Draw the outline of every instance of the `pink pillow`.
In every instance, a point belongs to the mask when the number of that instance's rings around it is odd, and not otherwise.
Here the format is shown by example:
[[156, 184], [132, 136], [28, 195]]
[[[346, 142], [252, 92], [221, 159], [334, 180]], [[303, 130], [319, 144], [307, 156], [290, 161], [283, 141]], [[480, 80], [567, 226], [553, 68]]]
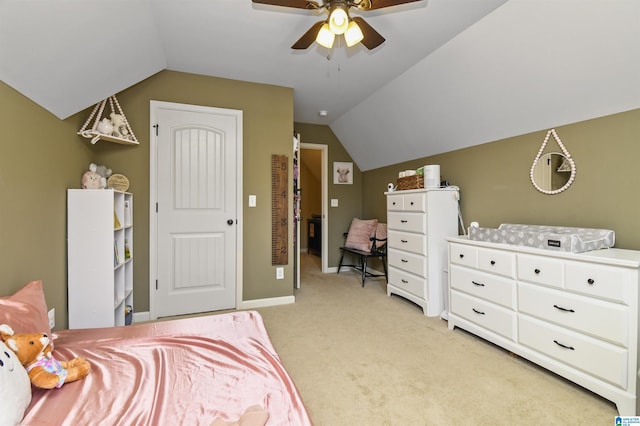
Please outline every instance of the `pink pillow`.
[[39, 280], [30, 282], [11, 296], [0, 297], [0, 324], [7, 324], [13, 329], [15, 333], [33, 333], [44, 332], [51, 336], [51, 330], [49, 325], [47, 304], [43, 292], [42, 281]]
[[351, 223], [347, 237], [345, 247], [370, 252], [372, 244], [370, 240], [375, 235], [378, 222], [378, 219], [362, 220], [354, 218]]
[[385, 223], [378, 223], [377, 226], [375, 237], [379, 240], [385, 240], [383, 241], [376, 241], [376, 247], [379, 248], [383, 246], [387, 243], [386, 238], [387, 240], [387, 224]]

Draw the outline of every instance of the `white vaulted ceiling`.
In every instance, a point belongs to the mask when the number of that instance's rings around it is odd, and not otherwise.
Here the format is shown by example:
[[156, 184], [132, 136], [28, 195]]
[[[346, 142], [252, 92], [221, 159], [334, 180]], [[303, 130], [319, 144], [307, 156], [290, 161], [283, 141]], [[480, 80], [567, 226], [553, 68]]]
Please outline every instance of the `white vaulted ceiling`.
[[[289, 48], [309, 27], [325, 16], [311, 11], [252, 4], [251, 0], [0, 0], [0, 79], [58, 117], [63, 119], [164, 69], [291, 87], [294, 91], [294, 121], [330, 125], [362, 171], [516, 135], [640, 107], [640, 0], [427, 0], [369, 12], [356, 12], [388, 40], [370, 52], [362, 46], [347, 49], [343, 44], [330, 51], [315, 44], [303, 52]], [[319, 116], [320, 109], [329, 111], [326, 117]]]

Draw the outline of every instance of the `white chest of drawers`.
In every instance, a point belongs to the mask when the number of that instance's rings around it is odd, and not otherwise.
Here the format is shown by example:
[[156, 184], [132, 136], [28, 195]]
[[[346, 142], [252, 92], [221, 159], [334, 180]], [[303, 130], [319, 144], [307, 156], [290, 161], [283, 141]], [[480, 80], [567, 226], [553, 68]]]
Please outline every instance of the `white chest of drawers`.
[[577, 254], [474, 241], [461, 237], [453, 237], [449, 240], [449, 329], [460, 327], [544, 367], [616, 403], [619, 413], [624, 416], [636, 416], [640, 411], [637, 401], [639, 363], [638, 365], [638, 305], [640, 278], [640, 252], [617, 249], [601, 250]]
[[443, 272], [446, 266], [446, 237], [458, 235], [458, 205], [459, 193], [457, 187], [410, 190], [386, 193], [387, 199], [388, 246], [387, 250], [388, 262], [388, 276], [387, 295], [396, 294], [414, 302], [422, 308], [425, 315], [430, 316], [440, 315], [444, 309], [443, 294], [447, 284], [442, 282]]

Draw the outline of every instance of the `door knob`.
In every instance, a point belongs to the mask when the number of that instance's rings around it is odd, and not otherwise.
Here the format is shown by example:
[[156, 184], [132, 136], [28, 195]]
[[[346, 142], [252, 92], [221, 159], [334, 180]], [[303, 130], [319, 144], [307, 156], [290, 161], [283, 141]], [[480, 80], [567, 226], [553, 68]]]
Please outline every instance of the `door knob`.
[[228, 219], [227, 222], [228, 225], [232, 225], [234, 223], [233, 219]]

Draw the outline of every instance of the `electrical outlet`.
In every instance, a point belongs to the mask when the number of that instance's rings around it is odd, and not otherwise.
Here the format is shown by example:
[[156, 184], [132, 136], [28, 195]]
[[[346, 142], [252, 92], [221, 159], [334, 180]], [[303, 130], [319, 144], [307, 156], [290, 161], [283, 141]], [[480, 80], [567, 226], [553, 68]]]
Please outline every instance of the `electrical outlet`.
[[55, 308], [50, 309], [48, 312], [49, 327], [52, 329], [55, 327]]
[[280, 280], [283, 279], [284, 279], [284, 268], [282, 267], [277, 267], [276, 270], [276, 279]]

